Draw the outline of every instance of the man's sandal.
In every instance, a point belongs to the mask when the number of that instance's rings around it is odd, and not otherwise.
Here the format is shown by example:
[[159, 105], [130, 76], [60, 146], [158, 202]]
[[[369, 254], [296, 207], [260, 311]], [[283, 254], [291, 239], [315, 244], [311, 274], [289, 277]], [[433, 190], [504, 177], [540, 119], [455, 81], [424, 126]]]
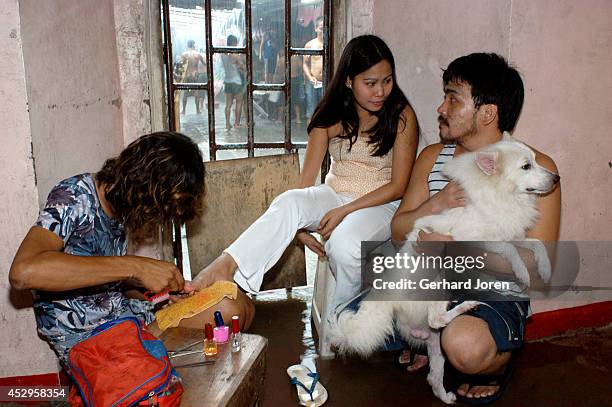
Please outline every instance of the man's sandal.
[[[477, 406], [482, 406], [490, 404], [497, 400], [501, 397], [507, 386], [512, 372], [512, 360], [510, 360], [505, 367], [503, 373], [499, 374], [468, 375], [460, 372], [455, 369], [450, 362], [446, 361], [445, 366], [445, 390], [454, 392], [458, 401], [468, 405]], [[468, 390], [476, 386], [499, 386], [498, 390], [493, 394], [489, 396], [479, 397], [471, 397], [459, 395], [456, 390], [463, 384], [469, 384]]]
[[317, 407], [323, 405], [326, 401], [328, 397], [327, 391], [319, 381], [319, 373], [314, 373], [307, 367], [303, 365], [294, 365], [287, 368], [287, 373], [291, 379], [291, 384], [296, 385], [299, 400], [301, 406]]

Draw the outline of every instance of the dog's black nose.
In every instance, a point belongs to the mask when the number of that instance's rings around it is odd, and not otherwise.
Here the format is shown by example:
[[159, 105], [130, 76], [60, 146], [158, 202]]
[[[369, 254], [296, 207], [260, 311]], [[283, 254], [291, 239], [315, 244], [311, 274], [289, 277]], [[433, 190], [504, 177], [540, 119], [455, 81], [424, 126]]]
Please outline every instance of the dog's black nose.
[[560, 178], [560, 176], [559, 175], [555, 175], [553, 179], [553, 183], [555, 183], [555, 184], [559, 182]]

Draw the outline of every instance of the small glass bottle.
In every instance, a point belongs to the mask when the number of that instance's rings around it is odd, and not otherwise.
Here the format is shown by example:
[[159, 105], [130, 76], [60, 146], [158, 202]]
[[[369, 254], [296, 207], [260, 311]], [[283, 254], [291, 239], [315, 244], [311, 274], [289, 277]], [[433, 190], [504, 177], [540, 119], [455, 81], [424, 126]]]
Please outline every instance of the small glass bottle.
[[205, 356], [212, 357], [217, 355], [218, 351], [217, 343], [213, 339], [213, 328], [210, 323], [206, 323], [205, 326], [204, 352]]
[[237, 316], [233, 316], [232, 319], [232, 323], [231, 346], [231, 351], [234, 352], [239, 352], [241, 349], [241, 335], [239, 323], [239, 317]]

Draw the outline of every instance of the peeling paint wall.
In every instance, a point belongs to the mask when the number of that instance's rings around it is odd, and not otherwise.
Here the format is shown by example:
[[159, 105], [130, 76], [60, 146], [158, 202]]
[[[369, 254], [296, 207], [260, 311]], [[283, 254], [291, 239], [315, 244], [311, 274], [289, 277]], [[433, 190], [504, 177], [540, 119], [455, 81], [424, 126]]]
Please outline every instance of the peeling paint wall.
[[374, 20], [374, 6], [375, 0], [350, 0], [349, 19], [350, 24], [347, 28], [349, 39], [361, 35], [374, 33], [374, 28], [373, 24]]
[[[609, 121], [612, 116], [612, 70], [609, 65], [612, 60], [610, 22], [612, 18], [612, 3], [605, 0], [591, 0], [579, 3], [569, 0], [545, 0], [536, 2], [525, 0], [462, 0], [458, 1], [376, 0], [374, 6], [374, 32], [386, 40], [394, 52], [400, 85], [414, 106], [423, 132], [421, 148], [438, 140], [436, 107], [442, 102], [441, 70], [456, 57], [477, 51], [496, 52], [508, 58], [522, 72], [526, 90], [525, 104], [514, 135], [554, 158], [561, 172], [563, 193], [561, 240], [612, 240], [612, 215], [611, 202], [612, 151], [609, 140]], [[611, 264], [601, 244], [595, 251], [583, 256], [578, 284], [601, 286], [610, 284], [609, 270], [601, 264]], [[609, 295], [592, 293], [587, 296], [583, 293], [579, 302], [575, 294], [566, 294], [558, 300], [533, 304], [536, 312], [567, 307], [609, 299]]]
[[22, 49], [22, 42], [18, 0], [8, 0], [3, 2], [0, 14], [0, 27], [4, 27], [0, 33], [0, 79], [2, 83], [0, 90], [0, 124], [2, 122], [0, 158], [0, 174], [2, 174], [2, 187], [0, 191], [0, 229], [1, 233], [0, 256], [0, 325], [0, 377], [54, 372], [58, 370], [56, 359], [52, 351], [38, 339], [35, 328], [35, 322], [31, 307], [27, 306], [29, 298], [20, 298], [9, 286], [8, 275], [11, 262], [20, 242], [27, 232], [38, 212], [37, 193], [32, 153], [31, 138]]
[[149, 78], [145, 46], [143, 42], [146, 18], [143, 0], [119, 0], [114, 2], [114, 16], [118, 56], [119, 78], [122, 100], [121, 110], [124, 118], [130, 118], [130, 120], [123, 120], [122, 126], [125, 146], [140, 136], [151, 132], [151, 116], [149, 90]]
[[39, 199], [39, 204], [43, 204], [51, 187], [59, 180], [81, 172], [96, 171], [105, 159], [118, 153], [123, 148], [122, 102], [118, 68], [113, 2], [89, 0], [78, 1], [64, 0], [53, 1], [21, 0], [20, 5], [24, 58], [34, 153], [36, 158]]
[[[29, 292], [19, 293], [9, 289], [8, 278], [10, 264], [20, 242], [36, 219], [39, 207], [45, 202], [49, 190], [58, 180], [82, 172], [98, 171], [105, 159], [115, 155], [128, 143], [151, 129], [151, 116], [148, 103], [149, 85], [144, 28], [149, 21], [148, 8], [153, 0], [81, 1], [58, 0], [53, 2], [32, 0], [6, 0], [0, 12], [0, 26], [4, 27], [0, 47], [0, 76], [2, 80], [0, 116], [2, 123], [2, 161], [3, 187], [0, 191], [0, 203], [5, 210], [0, 215], [2, 231], [0, 288], [3, 293], [0, 302], [0, 344], [0, 377], [53, 373], [59, 370], [55, 356], [47, 344], [37, 336]], [[160, 252], [157, 247], [148, 246], [138, 252], [156, 255]]]

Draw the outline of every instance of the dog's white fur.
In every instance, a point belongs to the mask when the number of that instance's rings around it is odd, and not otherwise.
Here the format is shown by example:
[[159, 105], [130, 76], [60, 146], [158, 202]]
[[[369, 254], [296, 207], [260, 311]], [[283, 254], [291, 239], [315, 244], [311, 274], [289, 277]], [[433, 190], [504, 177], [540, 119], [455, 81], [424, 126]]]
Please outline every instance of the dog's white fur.
[[[527, 230], [534, 225], [538, 217], [537, 202], [538, 195], [551, 191], [559, 179], [557, 175], [537, 164], [534, 152], [528, 147], [505, 134], [503, 140], [478, 151], [460, 155], [444, 165], [443, 173], [460, 184], [467, 197], [467, 206], [448, 209], [438, 214], [417, 219], [402, 251], [414, 254], [412, 246], [421, 230], [449, 235], [458, 241], [486, 241], [484, 249], [497, 253], [508, 260], [519, 281], [528, 286], [529, 274], [516, 249], [509, 241], [525, 240]], [[336, 321], [331, 321], [331, 341], [337, 348], [339, 353], [357, 353], [365, 358], [383, 345], [386, 338], [394, 333], [394, 326], [411, 345], [427, 344], [430, 371], [427, 379], [437, 397], [447, 403], [453, 403], [457, 397], [452, 393], [445, 391], [442, 381], [444, 372], [444, 359], [442, 355], [438, 328], [444, 327], [455, 317], [478, 305], [478, 301], [467, 301], [447, 312], [448, 303], [443, 301], [381, 301], [374, 296], [381, 294], [372, 290], [360, 305], [358, 312], [343, 311]], [[540, 275], [545, 282], [550, 278], [550, 264], [546, 250], [539, 240], [529, 244], [521, 245], [533, 250]]]

